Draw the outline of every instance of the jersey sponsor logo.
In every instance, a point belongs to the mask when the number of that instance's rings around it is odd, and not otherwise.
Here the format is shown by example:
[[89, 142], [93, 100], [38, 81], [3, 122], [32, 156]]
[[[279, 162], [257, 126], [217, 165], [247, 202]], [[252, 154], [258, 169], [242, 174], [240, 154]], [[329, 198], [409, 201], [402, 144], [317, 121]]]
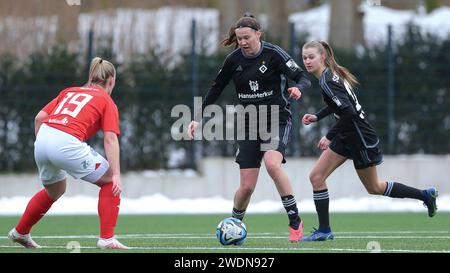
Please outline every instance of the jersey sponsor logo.
[[66, 117], [61, 120], [55, 119], [49, 119], [48, 122], [54, 124], [59, 124], [66, 125], [68, 124], [68, 120]]
[[272, 96], [274, 95], [274, 91], [272, 90], [270, 91], [269, 91], [258, 93], [251, 94], [243, 93], [239, 93], [238, 96], [239, 99], [259, 99]]
[[268, 69], [268, 68], [263, 64], [259, 69], [263, 75]]
[[254, 81], [250, 80], [249, 83], [250, 89], [254, 92], [255, 92], [259, 90], [259, 86], [258, 81]]
[[332, 99], [339, 108], [340, 106], [341, 108], [342, 104], [337, 96], [333, 96], [335, 97], [332, 97]]
[[293, 72], [297, 71], [299, 68], [299, 67], [296, 62], [292, 59], [290, 59], [286, 64], [287, 67]]

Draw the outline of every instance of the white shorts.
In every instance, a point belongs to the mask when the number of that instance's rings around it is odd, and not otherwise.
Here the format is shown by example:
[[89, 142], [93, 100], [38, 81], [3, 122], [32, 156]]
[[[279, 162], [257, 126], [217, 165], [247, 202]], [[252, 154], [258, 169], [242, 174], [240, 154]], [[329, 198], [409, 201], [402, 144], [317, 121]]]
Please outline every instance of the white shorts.
[[42, 123], [34, 144], [35, 147], [34, 152], [35, 159], [39, 172], [40, 179], [44, 185], [49, 185], [64, 180], [68, 173], [76, 179], [82, 179], [88, 182], [95, 183], [105, 174], [109, 167], [109, 163], [104, 157], [99, 154], [86, 143], [81, 141], [75, 137], [62, 131], [49, 126]]

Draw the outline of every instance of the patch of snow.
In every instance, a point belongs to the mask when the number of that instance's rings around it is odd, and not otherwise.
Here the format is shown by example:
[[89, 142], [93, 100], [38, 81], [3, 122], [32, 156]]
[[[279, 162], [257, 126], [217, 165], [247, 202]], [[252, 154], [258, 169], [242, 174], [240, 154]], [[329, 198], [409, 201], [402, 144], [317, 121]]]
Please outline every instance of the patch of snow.
[[[197, 214], [230, 213], [233, 205], [233, 201], [218, 197], [187, 199], [178, 199], [172, 200], [160, 194], [156, 194], [136, 199], [122, 198], [120, 210], [120, 214]], [[402, 199], [395, 199], [378, 196], [370, 196], [361, 198], [343, 198], [334, 200], [330, 199], [330, 212], [421, 212], [426, 213], [426, 208], [423, 207], [422, 202], [416, 200]], [[54, 204], [48, 214], [51, 215], [71, 215], [82, 214], [97, 215], [97, 198], [82, 196], [76, 196], [74, 197], [63, 197]], [[0, 215], [21, 215], [25, 209], [30, 197], [0, 198]], [[247, 211], [249, 213], [280, 213], [285, 212], [281, 202], [268, 200], [253, 203], [251, 202]], [[300, 213], [315, 213], [315, 206], [313, 200], [299, 200], [298, 205]], [[450, 195], [439, 196], [438, 203], [439, 212], [446, 211], [450, 211]]]

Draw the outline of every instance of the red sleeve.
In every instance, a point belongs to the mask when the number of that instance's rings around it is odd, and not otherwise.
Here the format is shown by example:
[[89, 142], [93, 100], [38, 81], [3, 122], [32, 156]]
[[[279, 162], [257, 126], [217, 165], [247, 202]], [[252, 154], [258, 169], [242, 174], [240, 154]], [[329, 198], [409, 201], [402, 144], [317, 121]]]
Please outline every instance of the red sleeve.
[[120, 136], [119, 120], [119, 116], [118, 109], [114, 102], [113, 103], [112, 99], [108, 99], [104, 108], [103, 116], [102, 121], [102, 129], [105, 133], [105, 131], [110, 131], [115, 133]]
[[61, 91], [56, 98], [55, 98], [44, 107], [41, 111], [42, 111], [46, 112], [49, 116], [52, 113], [58, 104], [60, 100], [61, 96], [65, 96], [65, 91], [69, 89], [65, 89]]
[[59, 96], [57, 97], [50, 102], [43, 108], [42, 109], [41, 111], [43, 111], [47, 113], [49, 115], [51, 114], [57, 105], [58, 104], [58, 100]]

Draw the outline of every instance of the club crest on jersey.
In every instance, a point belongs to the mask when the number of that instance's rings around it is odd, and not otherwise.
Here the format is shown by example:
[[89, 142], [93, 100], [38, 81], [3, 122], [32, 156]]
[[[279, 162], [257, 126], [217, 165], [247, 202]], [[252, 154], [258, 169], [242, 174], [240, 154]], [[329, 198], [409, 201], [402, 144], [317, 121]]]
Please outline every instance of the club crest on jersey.
[[268, 69], [268, 68], [263, 64], [259, 69], [263, 75]]
[[249, 84], [249, 85], [252, 91], [255, 92], [259, 90], [259, 86], [258, 81], [251, 81], [250, 79]]
[[299, 69], [299, 67], [293, 59], [290, 59], [286, 64], [286, 65], [290, 70], [294, 72]]

